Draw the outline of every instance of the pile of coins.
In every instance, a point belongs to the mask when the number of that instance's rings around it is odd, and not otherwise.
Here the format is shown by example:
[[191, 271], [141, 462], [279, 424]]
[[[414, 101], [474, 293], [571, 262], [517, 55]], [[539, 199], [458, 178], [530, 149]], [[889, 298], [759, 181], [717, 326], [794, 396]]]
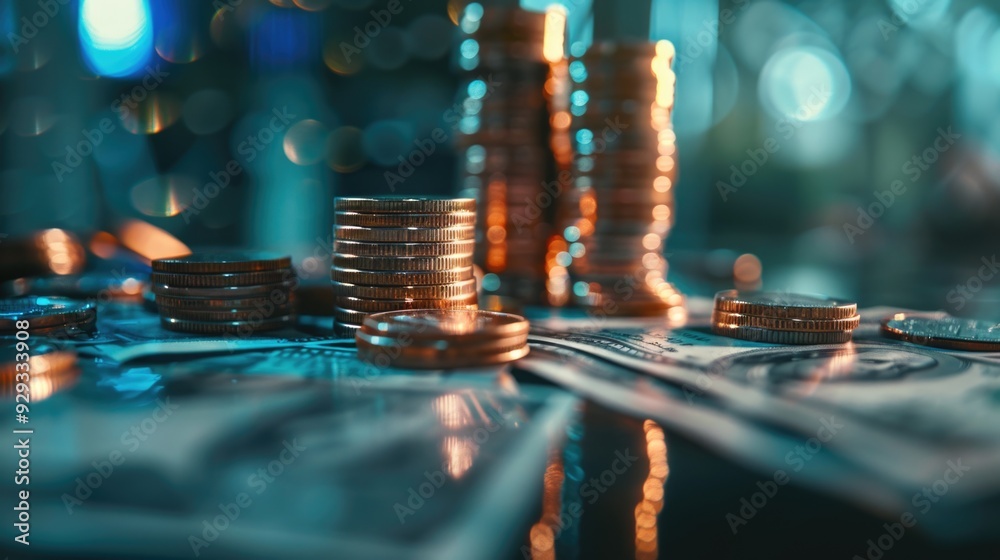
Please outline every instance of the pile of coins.
[[200, 334], [234, 333], [244, 335], [291, 326], [294, 319], [294, 290], [298, 282], [289, 256], [255, 252], [233, 252], [229, 253], [198, 253], [180, 257], [153, 260], [151, 282], [162, 326], [169, 330]]
[[507, 363], [525, 357], [529, 351], [527, 340], [529, 328], [528, 321], [517, 315], [481, 310], [433, 310], [429, 309], [372, 314], [366, 317], [356, 335], [359, 359], [384, 367], [423, 369], [448, 369], [489, 366]]
[[882, 321], [881, 330], [884, 335], [891, 338], [921, 345], [964, 351], [993, 352], [1000, 352], [1000, 322], [908, 313], [898, 313]]
[[472, 199], [378, 197], [366, 198], [335, 198], [334, 242], [331, 273], [334, 295], [334, 333], [340, 336], [353, 338], [367, 314], [408, 309], [477, 309], [477, 287], [473, 272], [473, 253], [475, 237], [476, 202]]
[[861, 324], [856, 303], [834, 298], [797, 294], [761, 292], [741, 292], [734, 289], [716, 293], [712, 317], [712, 331], [719, 335], [757, 342], [784, 344], [830, 344], [850, 342], [853, 331]]
[[458, 64], [470, 76], [461, 82], [459, 98], [462, 110], [456, 142], [459, 166], [460, 196], [476, 198], [479, 210], [475, 262], [484, 272], [483, 289], [485, 293], [514, 297], [526, 302], [544, 301], [546, 240], [555, 210], [553, 196], [542, 187], [554, 173], [555, 162], [550, 147], [549, 106], [545, 97], [545, 84], [550, 69], [543, 55], [546, 15], [513, 8], [487, 7], [471, 2], [464, 10], [459, 23], [461, 43]]
[[683, 297], [666, 279], [667, 263], [663, 255], [665, 240], [674, 219], [673, 185], [676, 178], [676, 138], [671, 126], [675, 80], [671, 65], [675, 49], [667, 40], [654, 43], [596, 43], [584, 54], [570, 63], [569, 73], [574, 83], [570, 107], [575, 153], [573, 167], [574, 187], [568, 199], [574, 211], [565, 213], [576, 220], [562, 229], [567, 248], [564, 260], [570, 267], [575, 303], [613, 315], [661, 315], [683, 305]]
[[20, 331], [26, 331], [33, 335], [55, 337], [69, 337], [93, 333], [96, 327], [97, 307], [95, 303], [79, 301], [61, 297], [39, 296], [27, 296], [0, 300], [0, 335], [13, 335]]

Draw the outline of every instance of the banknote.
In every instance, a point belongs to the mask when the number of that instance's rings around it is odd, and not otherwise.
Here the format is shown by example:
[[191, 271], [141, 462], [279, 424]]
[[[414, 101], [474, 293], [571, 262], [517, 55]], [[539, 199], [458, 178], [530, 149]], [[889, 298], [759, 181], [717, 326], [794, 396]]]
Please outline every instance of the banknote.
[[88, 362], [77, 390], [54, 396], [32, 413], [34, 433], [59, 437], [51, 443], [41, 439], [32, 449], [31, 508], [33, 550], [55, 557], [200, 558], [492, 558], [516, 539], [539, 498], [538, 492], [509, 490], [541, 485], [548, 448], [557, 444], [576, 414], [577, 399], [553, 387], [522, 387], [516, 394], [495, 388], [496, 377], [479, 375], [475, 383], [457, 376], [417, 376], [405, 371], [370, 378], [361, 386], [349, 382], [362, 368], [353, 352], [303, 347], [194, 357], [182, 361], [108, 367]]
[[[961, 482], [948, 489], [949, 499], [933, 513], [950, 527], [956, 510], [1000, 493], [1000, 364], [965, 352], [948, 352], [880, 338], [877, 328], [859, 328], [852, 344], [816, 346], [782, 346], [743, 341], [717, 336], [696, 320], [680, 329], [653, 325], [625, 327], [569, 326], [572, 320], [536, 321], [531, 338], [533, 353], [520, 366], [620, 410], [648, 414], [759, 467], [774, 469], [805, 464], [806, 458], [785, 452], [796, 448], [786, 440], [816, 440], [829, 461], [814, 461], [820, 454], [811, 452], [802, 478], [820, 486], [834, 486], [865, 505], [896, 512], [910, 506], [914, 496], [954, 464], [963, 467]], [[773, 443], [747, 446], [742, 435], [748, 431]], [[869, 326], [884, 312], [863, 313]], [[840, 489], [846, 479], [856, 481]], [[552, 357], [563, 355], [561, 364]]]
[[146, 358], [173, 357], [223, 352], [228, 353], [300, 347], [311, 345], [330, 346], [354, 346], [351, 341], [333, 340], [328, 336], [306, 333], [291, 328], [250, 336], [226, 335], [198, 336], [162, 329], [158, 315], [137, 305], [106, 304], [99, 307], [96, 333], [92, 336], [64, 338], [55, 342], [74, 347], [80, 354], [108, 358], [120, 363]]

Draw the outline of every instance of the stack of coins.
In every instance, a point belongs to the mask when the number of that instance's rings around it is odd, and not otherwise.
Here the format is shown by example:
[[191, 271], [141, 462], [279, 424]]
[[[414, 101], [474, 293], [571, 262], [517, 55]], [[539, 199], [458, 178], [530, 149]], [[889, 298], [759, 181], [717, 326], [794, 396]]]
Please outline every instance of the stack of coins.
[[162, 326], [170, 330], [201, 334], [233, 333], [243, 335], [291, 326], [294, 318], [294, 290], [298, 282], [289, 256], [255, 252], [234, 252], [230, 253], [198, 253], [180, 257], [153, 260], [151, 283]]
[[676, 175], [675, 136], [670, 124], [675, 78], [670, 67], [675, 50], [667, 40], [654, 43], [598, 43], [570, 64], [569, 73], [574, 83], [570, 107], [575, 156], [573, 166], [574, 188], [567, 199], [573, 210], [565, 214], [575, 221], [562, 227], [567, 254], [560, 256], [570, 267], [575, 302], [583, 306], [616, 315], [663, 314], [683, 305], [683, 298], [666, 279], [667, 264], [663, 255], [665, 239], [673, 221], [673, 186]]
[[347, 198], [335, 198], [335, 214], [332, 280], [334, 291], [334, 330], [336, 335], [353, 338], [367, 314], [408, 309], [477, 309], [477, 288], [473, 272], [476, 208], [475, 200], [466, 198], [409, 198], [393, 197]]
[[992, 320], [979, 320], [908, 313], [898, 313], [882, 321], [881, 330], [884, 335], [895, 339], [922, 345], [963, 351], [986, 352], [1000, 352], [1000, 323]]
[[757, 342], [785, 344], [829, 344], [850, 342], [853, 331], [861, 324], [856, 303], [836, 298], [798, 294], [759, 292], [741, 292], [734, 289], [716, 293], [712, 318], [712, 331], [719, 335]]
[[460, 195], [477, 199], [479, 210], [475, 262], [484, 272], [483, 289], [485, 293], [515, 297], [524, 301], [542, 301], [545, 293], [545, 244], [554, 212], [553, 196], [542, 187], [554, 175], [555, 161], [550, 148], [549, 109], [544, 88], [550, 68], [543, 55], [543, 40], [545, 36], [545, 14], [528, 12], [517, 8], [483, 7], [478, 3], [470, 3], [465, 9], [459, 23], [461, 45], [458, 50], [459, 66], [469, 74], [461, 83], [459, 98], [462, 113], [455, 141], [458, 155]]
[[521, 316], [482, 310], [454, 310], [417, 310], [374, 314], [366, 317], [356, 335], [359, 357], [365, 361], [390, 367], [424, 369], [446, 369], [476, 367], [502, 364], [522, 358], [529, 353], [527, 338], [530, 324]]
[[27, 331], [32, 335], [58, 337], [92, 333], [96, 327], [97, 308], [95, 303], [78, 301], [60, 297], [40, 296], [23, 297], [0, 300], [0, 335], [14, 335], [20, 331]]

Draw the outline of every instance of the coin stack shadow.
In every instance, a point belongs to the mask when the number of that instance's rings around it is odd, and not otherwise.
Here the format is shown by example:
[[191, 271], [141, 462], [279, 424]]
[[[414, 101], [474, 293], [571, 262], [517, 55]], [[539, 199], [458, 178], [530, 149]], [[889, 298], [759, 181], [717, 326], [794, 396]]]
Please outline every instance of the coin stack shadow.
[[712, 331], [718, 335], [756, 342], [780, 344], [833, 344], [849, 342], [860, 321], [856, 303], [838, 299], [790, 293], [746, 292], [728, 290], [716, 293], [711, 321]]
[[290, 326], [294, 320], [294, 289], [297, 284], [297, 278], [288, 256], [251, 252], [250, 253], [197, 253], [182, 257], [153, 260], [151, 282], [162, 326], [169, 330], [207, 335], [228, 333], [246, 336], [259, 331], [268, 331]]
[[562, 225], [573, 284], [574, 302], [606, 315], [664, 315], [683, 314], [684, 297], [666, 280], [667, 263], [663, 253], [665, 240], [674, 218], [673, 187], [676, 176], [676, 138], [671, 126], [675, 80], [671, 67], [675, 49], [669, 41], [624, 43], [597, 43], [569, 65], [575, 89], [570, 96], [575, 157], [573, 167], [574, 187], [567, 199], [574, 222]]
[[389, 197], [353, 198], [335, 198], [334, 242], [331, 273], [334, 295], [334, 332], [339, 336], [353, 338], [367, 315], [372, 313], [416, 309], [477, 309], [477, 289], [473, 271], [473, 249], [475, 241], [476, 200], [465, 198], [411, 198]]
[[549, 109], [544, 90], [550, 68], [543, 55], [545, 15], [515, 8], [487, 7], [472, 2], [462, 13], [459, 28], [461, 43], [458, 64], [469, 76], [461, 82], [459, 100], [462, 110], [456, 142], [460, 195], [477, 199], [479, 208], [475, 262], [484, 272], [483, 293], [514, 297], [523, 302], [545, 302], [545, 252], [554, 212], [552, 196], [541, 187], [554, 174], [555, 162], [550, 146]]

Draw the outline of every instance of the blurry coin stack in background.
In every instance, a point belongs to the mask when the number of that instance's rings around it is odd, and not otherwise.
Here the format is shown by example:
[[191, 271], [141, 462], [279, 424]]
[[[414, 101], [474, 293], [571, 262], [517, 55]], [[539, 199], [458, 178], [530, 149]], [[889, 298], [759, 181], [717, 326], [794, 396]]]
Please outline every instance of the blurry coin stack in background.
[[851, 341], [853, 331], [861, 324], [856, 303], [829, 297], [775, 292], [741, 292], [734, 289], [716, 293], [712, 317], [712, 331], [719, 335], [757, 342], [784, 344], [831, 344]]
[[462, 82], [459, 95], [462, 111], [456, 138], [456, 151], [458, 155], [460, 195], [478, 200], [479, 216], [477, 225], [475, 262], [484, 272], [483, 293], [510, 296], [525, 301], [544, 301], [546, 243], [554, 210], [554, 200], [541, 186], [554, 175], [554, 160], [550, 149], [549, 112], [544, 89], [550, 68], [542, 55], [547, 16], [514, 8], [484, 7], [472, 2], [463, 12], [459, 22], [458, 66], [470, 76]]
[[[79, 301], [60, 297], [42, 296], [27, 296], [0, 300], [0, 335], [14, 335], [19, 331], [28, 331], [31, 335], [58, 338], [92, 333], [95, 329], [97, 316], [97, 303]], [[19, 328], [18, 322], [27, 321], [26, 328]]]
[[83, 270], [86, 260], [86, 253], [82, 244], [76, 236], [61, 229], [47, 229], [24, 237], [8, 238], [0, 238], [0, 280], [7, 280], [40, 276], [76, 274]]
[[676, 176], [676, 137], [670, 125], [676, 79], [671, 67], [675, 48], [668, 40], [654, 43], [595, 43], [587, 52], [570, 63], [569, 72], [575, 87], [570, 97], [575, 158], [573, 166], [574, 188], [568, 198], [576, 221], [562, 228], [568, 251], [559, 257], [571, 268], [575, 303], [607, 315], [683, 315], [683, 297], [666, 279], [667, 263], [663, 254], [665, 241], [673, 220], [673, 187]]
[[365, 318], [356, 335], [359, 357], [369, 362], [404, 368], [439, 369], [464, 368], [497, 365], [517, 360], [528, 354], [528, 321], [518, 315], [478, 310], [436, 310], [428, 309], [373, 314]]
[[417, 309], [477, 309], [477, 287], [473, 272], [473, 251], [475, 243], [476, 201], [468, 198], [432, 198], [373, 197], [369, 198], [335, 198], [333, 263], [331, 273], [334, 295], [334, 333], [340, 336], [353, 338], [367, 315], [371, 313]]
[[298, 282], [289, 256], [252, 252], [235, 252], [231, 253], [197, 253], [181, 257], [152, 260], [151, 283], [162, 326], [170, 330], [201, 334], [231, 333], [244, 335], [291, 326], [294, 319], [294, 290]]

